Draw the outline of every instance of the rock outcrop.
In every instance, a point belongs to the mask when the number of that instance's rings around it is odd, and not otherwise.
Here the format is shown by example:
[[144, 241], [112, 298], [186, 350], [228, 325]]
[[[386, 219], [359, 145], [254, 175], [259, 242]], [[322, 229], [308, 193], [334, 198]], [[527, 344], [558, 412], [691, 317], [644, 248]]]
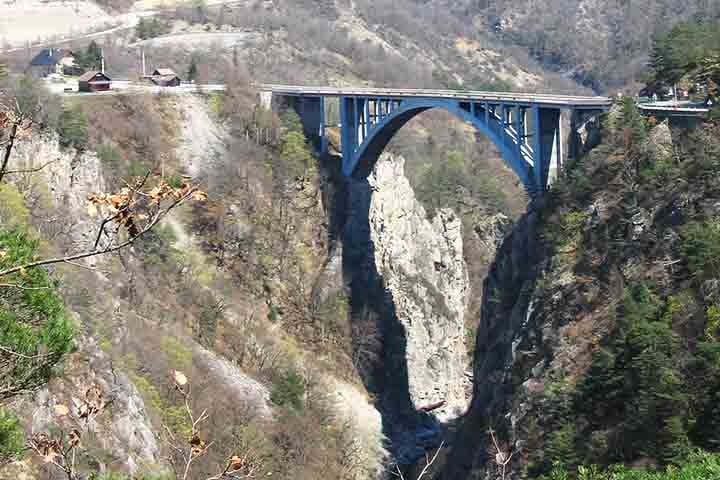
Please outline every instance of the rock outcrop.
[[[350, 284], [354, 314], [366, 309], [373, 310], [379, 319], [383, 346], [382, 367], [369, 382], [369, 388], [378, 394], [386, 432], [390, 438], [396, 459], [410, 459], [422, 453], [423, 448], [439, 443], [441, 429], [438, 421], [449, 421], [461, 415], [469, 405], [465, 373], [466, 359], [464, 318], [469, 290], [469, 279], [463, 255], [461, 220], [450, 210], [440, 210], [432, 221], [428, 220], [425, 210], [417, 200], [404, 172], [404, 159], [384, 154], [367, 181], [352, 181], [349, 190], [348, 216], [344, 234], [344, 272]], [[430, 415], [419, 412], [431, 409]]]
[[[105, 412], [87, 425], [99, 444], [93, 446], [108, 453], [116, 467], [133, 474], [142, 467], [153, 466], [163, 463], [149, 415], [140, 392], [124, 372], [114, 364], [111, 355], [103, 349], [97, 338], [87, 334], [91, 320], [75, 312], [69, 312], [84, 333], [78, 336], [76, 352], [67, 359], [63, 376], [52, 380], [48, 386], [32, 395], [21, 398], [14, 406], [30, 432], [46, 431], [57, 426], [65, 427], [68, 420], [58, 415], [54, 408], [57, 404], [67, 405], [73, 416], [86, 390], [92, 386], [97, 386], [111, 402]], [[53, 239], [59, 248], [72, 245], [73, 250], [91, 248], [97, 229], [96, 220], [87, 215], [87, 195], [105, 190], [105, 181], [100, 160], [94, 152], [79, 152], [74, 149], [61, 148], [57, 135], [31, 135], [18, 142], [13, 152], [12, 169], [33, 169], [45, 165], [41, 170], [23, 178], [13, 178], [27, 191], [36, 197], [41, 207], [38, 212], [49, 217], [40, 219], [38, 227], [44, 236]], [[92, 272], [80, 271], [98, 285], [98, 293], [110, 288], [110, 279], [100, 270]], [[108, 301], [108, 309], [115, 312], [118, 307], [116, 302]], [[26, 462], [16, 465], [21, 471], [31, 467]], [[98, 259], [88, 259], [87, 264], [93, 266]], [[72, 295], [72, 288], [66, 288], [63, 294]], [[108, 465], [97, 465], [101, 470]]]
[[133, 474], [144, 468], [155, 467], [163, 463], [159, 446], [142, 397], [136, 387], [122, 371], [114, 366], [110, 355], [102, 350], [95, 339], [83, 335], [78, 341], [78, 351], [70, 357], [66, 363], [63, 377], [51, 381], [48, 387], [36, 392], [33, 396], [22, 399], [14, 405], [16, 411], [23, 417], [30, 432], [51, 431], [59, 427], [69, 429], [77, 427], [74, 421], [58, 414], [57, 405], [68, 406], [72, 418], [78, 418], [80, 406], [84, 403], [85, 393], [91, 386], [99, 387], [108, 402], [103, 412], [87, 423], [88, 446], [105, 452], [109, 462], [97, 465], [99, 470], [105, 470], [112, 463], [114, 468], [119, 468]]
[[[52, 202], [46, 206], [57, 213], [56, 218], [64, 217], [64, 222], [49, 222], [41, 227], [50, 229], [52, 223], [60, 231], [56, 233], [68, 233], [68, 240], [80, 248], [93, 241], [97, 226], [94, 220], [87, 215], [87, 196], [92, 193], [103, 192], [105, 187], [105, 179], [102, 172], [103, 167], [97, 155], [92, 151], [80, 152], [71, 148], [60, 148], [58, 134], [41, 134], [26, 136], [17, 142], [12, 154], [12, 170], [29, 170], [43, 167], [40, 171], [30, 174], [20, 174], [27, 177], [22, 179], [15, 175], [14, 180], [30, 184], [40, 202]], [[46, 232], [51, 235], [57, 232]]]

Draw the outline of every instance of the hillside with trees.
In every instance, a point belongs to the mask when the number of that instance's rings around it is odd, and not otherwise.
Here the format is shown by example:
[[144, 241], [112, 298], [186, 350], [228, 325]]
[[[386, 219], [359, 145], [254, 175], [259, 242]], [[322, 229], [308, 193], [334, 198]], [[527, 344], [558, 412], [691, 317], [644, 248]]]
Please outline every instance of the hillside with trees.
[[[203, 1], [166, 10], [111, 38], [77, 41], [76, 56], [84, 68], [97, 68], [101, 48], [113, 76], [137, 75], [138, 45], [151, 61], [199, 81], [224, 81], [225, 92], [184, 95], [52, 95], [24, 74], [23, 52], [8, 55], [0, 90], [0, 477], [81, 480], [378, 479], [447, 480], [705, 480], [719, 476], [720, 324], [720, 148], [717, 115], [681, 127], [643, 116], [629, 96], [585, 128], [596, 129], [601, 142], [571, 165], [541, 201], [530, 202], [492, 144], [442, 111], [422, 114], [392, 139], [382, 177], [350, 181], [340, 175], [336, 127], [329, 128], [330, 155], [320, 158], [306, 139], [297, 113], [288, 105], [261, 109], [253, 82], [584, 92], [588, 89], [541, 67], [537, 59], [594, 87], [689, 81], [702, 85], [716, 101], [720, 67], [717, 22], [678, 22], [696, 14], [711, 19], [718, 11], [710, 2], [613, 4], [599, 0], [578, 2], [308, 1], [288, 1], [208, 6]], [[194, 34], [243, 34], [241, 47], [185, 45]], [[421, 379], [438, 386], [416, 404], [410, 397], [411, 369], [430, 373]], [[471, 410], [440, 417], [451, 382]], [[142, 43], [170, 32], [180, 33], [177, 45]], [[432, 373], [448, 371], [458, 378], [434, 378]], [[111, 8], [130, 8], [127, 2], [109, 1]], [[328, 117], [336, 119], [337, 105], [329, 105]]]
[[646, 0], [627, 2], [600, 0], [553, 0], [541, 2], [518, 2], [511, 0], [496, 0], [448, 2], [438, 0], [430, 3], [444, 6], [459, 18], [471, 17], [476, 28], [495, 32], [498, 39], [525, 47], [532, 57], [537, 59], [550, 69], [565, 72], [583, 84], [598, 91], [606, 91], [644, 82], [647, 62], [654, 38], [667, 32], [677, 23], [685, 21], [711, 21], [720, 17], [720, 6], [715, 2], [703, 0]]
[[[497, 293], [497, 300], [484, 303], [476, 350], [475, 377], [493, 380], [476, 382], [474, 402], [441, 478], [478, 478], [502, 470], [511, 478], [573, 479], [698, 479], [718, 476], [717, 397], [719, 383], [717, 281], [718, 210], [710, 205], [717, 204], [718, 124], [714, 115], [689, 127], [642, 116], [632, 98], [626, 97], [601, 119], [602, 143], [568, 169], [564, 178], [553, 186], [543, 206], [520, 220], [491, 270], [485, 287]], [[655, 43], [654, 78], [671, 82], [688, 75], [712, 86], [707, 66], [718, 52], [715, 23], [681, 23]], [[486, 451], [503, 455], [502, 461], [488, 457]], [[527, 253], [516, 245], [538, 245]], [[674, 54], [676, 48], [695, 55]]]

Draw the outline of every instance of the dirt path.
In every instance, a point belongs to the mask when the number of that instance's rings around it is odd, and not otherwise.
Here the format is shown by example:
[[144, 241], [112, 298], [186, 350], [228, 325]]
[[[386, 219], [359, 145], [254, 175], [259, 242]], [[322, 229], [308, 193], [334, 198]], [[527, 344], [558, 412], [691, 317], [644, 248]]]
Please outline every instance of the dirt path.
[[211, 169], [216, 159], [220, 159], [227, 154], [227, 142], [229, 135], [223, 126], [212, 119], [210, 110], [203, 98], [195, 95], [177, 96], [177, 104], [182, 119], [179, 144], [175, 151], [176, 155], [188, 174], [195, 178], [201, 177], [202, 173]]

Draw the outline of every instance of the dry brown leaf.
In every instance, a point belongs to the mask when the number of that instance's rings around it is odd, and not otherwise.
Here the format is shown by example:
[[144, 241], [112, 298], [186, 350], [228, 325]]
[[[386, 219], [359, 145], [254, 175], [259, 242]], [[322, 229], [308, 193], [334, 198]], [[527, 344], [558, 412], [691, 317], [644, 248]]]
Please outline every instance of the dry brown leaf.
[[199, 435], [195, 433], [190, 440], [191, 449], [191, 453], [193, 456], [197, 456], [201, 454], [205, 451], [206, 447], [206, 442], [201, 439]]
[[196, 201], [203, 201], [207, 200], [208, 196], [207, 193], [198, 190], [192, 193], [191, 198]]
[[244, 462], [243, 458], [237, 455], [233, 455], [230, 459], [229, 464], [230, 466], [230, 470], [233, 471], [239, 470], [243, 466]]
[[183, 372], [175, 370], [173, 375], [175, 383], [180, 386], [183, 386], [187, 384], [188, 380], [186, 376]]
[[74, 448], [79, 445], [80, 442], [80, 438], [81, 434], [79, 430], [75, 429], [73, 429], [70, 433], [68, 437], [69, 439], [69, 444], [71, 448]]
[[70, 413], [69, 409], [66, 405], [60, 404], [58, 404], [54, 406], [54, 410], [55, 414], [61, 416], [65, 416], [69, 414]]
[[45, 463], [49, 463], [54, 462], [55, 458], [59, 456], [57, 452], [56, 453], [53, 449], [49, 449], [47, 453], [47, 454], [44, 455], [43, 459]]
[[87, 208], [87, 212], [90, 217], [94, 217], [97, 215], [98, 211], [97, 206], [96, 207], [95, 203], [89, 202]]

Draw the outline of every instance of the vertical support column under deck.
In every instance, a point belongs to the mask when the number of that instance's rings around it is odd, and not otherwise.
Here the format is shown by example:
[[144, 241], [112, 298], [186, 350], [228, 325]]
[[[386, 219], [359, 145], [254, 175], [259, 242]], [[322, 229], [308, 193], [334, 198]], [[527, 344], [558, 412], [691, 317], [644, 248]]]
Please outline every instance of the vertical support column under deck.
[[363, 142], [367, 138], [370, 128], [369, 99], [365, 98], [363, 101], [364, 106], [363, 113], [364, 120], [363, 125]]
[[340, 97], [339, 101], [340, 105], [341, 135], [342, 165], [343, 174], [347, 176], [351, 175], [354, 167], [353, 162], [353, 155], [357, 147], [357, 135], [358, 131], [356, 118], [355, 103], [353, 97]]
[[320, 154], [325, 155], [328, 151], [328, 142], [326, 132], [326, 106], [325, 97], [319, 97], [320, 103], [320, 124], [319, 128], [320, 142]]
[[523, 127], [523, 117], [524, 113], [521, 106], [517, 106], [514, 110], [514, 119], [516, 135], [517, 139], [516, 148], [516, 153], [519, 159], [522, 159], [522, 153], [521, 153], [523, 141], [524, 141], [522, 129]]
[[290, 104], [294, 110], [298, 113], [303, 128], [303, 132], [306, 137], [315, 147], [321, 153], [326, 153], [327, 143], [325, 133], [325, 98], [321, 96], [318, 97], [312, 96], [307, 97], [301, 96], [292, 98]]
[[559, 166], [561, 150], [560, 141], [560, 108], [542, 108], [534, 105], [533, 110], [533, 126], [534, 130], [533, 135], [533, 158], [534, 162], [533, 169], [535, 184], [537, 191], [536, 193], [541, 193], [547, 189], [551, 167], [555, 172]]
[[361, 131], [362, 127], [360, 123], [360, 114], [358, 106], [358, 100], [357, 96], [352, 98], [353, 106], [353, 123], [352, 123], [354, 130], [354, 150], [358, 147], [361, 141], [360, 139], [362, 135]]

